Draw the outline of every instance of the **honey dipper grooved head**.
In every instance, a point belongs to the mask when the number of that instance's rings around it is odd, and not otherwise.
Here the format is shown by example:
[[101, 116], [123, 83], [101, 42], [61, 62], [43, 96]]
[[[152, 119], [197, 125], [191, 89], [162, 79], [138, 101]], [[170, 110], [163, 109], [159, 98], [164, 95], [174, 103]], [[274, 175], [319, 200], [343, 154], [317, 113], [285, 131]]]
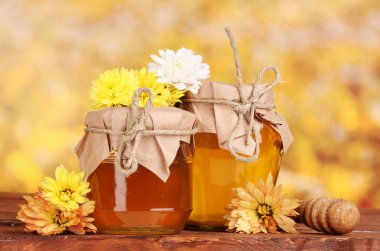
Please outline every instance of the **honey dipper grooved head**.
[[332, 231], [337, 234], [343, 234], [351, 232], [355, 228], [359, 222], [360, 217], [360, 213], [356, 205], [351, 202], [346, 201], [342, 200], [335, 203], [330, 206], [327, 211], [327, 222]]

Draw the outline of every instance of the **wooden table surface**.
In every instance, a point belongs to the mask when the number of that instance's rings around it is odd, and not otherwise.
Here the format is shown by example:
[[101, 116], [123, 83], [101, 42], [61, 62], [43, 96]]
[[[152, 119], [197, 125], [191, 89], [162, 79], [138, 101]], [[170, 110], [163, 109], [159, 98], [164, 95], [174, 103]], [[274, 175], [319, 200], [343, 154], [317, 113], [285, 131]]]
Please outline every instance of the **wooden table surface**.
[[183, 231], [179, 235], [138, 236], [93, 234], [81, 236], [72, 234], [53, 236], [42, 236], [23, 232], [23, 224], [15, 219], [16, 214], [19, 209], [18, 204], [25, 204], [20, 194], [0, 193], [0, 250], [85, 250], [207, 250], [320, 250], [380, 250], [380, 209], [362, 209], [360, 223], [356, 230], [350, 234], [338, 236], [327, 235], [316, 232], [300, 224], [296, 227], [300, 234], [259, 234], [253, 235], [218, 232]]

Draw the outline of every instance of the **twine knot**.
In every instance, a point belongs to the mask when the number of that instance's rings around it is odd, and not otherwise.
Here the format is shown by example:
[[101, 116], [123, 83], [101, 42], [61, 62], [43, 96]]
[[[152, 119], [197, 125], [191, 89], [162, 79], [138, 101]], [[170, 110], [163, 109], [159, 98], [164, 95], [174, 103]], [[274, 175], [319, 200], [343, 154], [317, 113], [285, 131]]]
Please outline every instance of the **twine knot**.
[[[253, 86], [251, 97], [247, 99], [243, 92], [243, 85], [239, 54], [235, 40], [229, 27], [226, 27], [225, 30], [229, 38], [231, 46], [233, 50], [235, 59], [236, 72], [238, 85], [237, 86], [239, 93], [241, 103], [233, 105], [233, 110], [238, 114], [238, 120], [234, 127], [232, 132], [229, 137], [228, 142], [228, 148], [230, 152], [237, 160], [245, 162], [252, 162], [258, 159], [260, 151], [261, 135], [260, 133], [263, 126], [261, 122], [255, 120], [256, 114], [256, 109], [260, 108], [263, 109], [273, 109], [275, 105], [268, 105], [260, 103], [259, 100], [264, 94], [275, 86], [280, 82], [280, 72], [275, 66], [266, 66], [260, 71]], [[253, 156], [247, 157], [243, 157], [236, 152], [233, 147], [233, 142], [238, 132], [239, 125], [241, 125], [244, 118], [245, 115], [249, 124], [246, 133], [245, 143], [248, 144], [251, 137], [251, 132], [254, 135], [255, 149]], [[261, 82], [263, 75], [268, 71], [273, 71], [275, 75], [275, 80], [265, 88], [259, 91], [255, 91], [255, 86]]]
[[253, 103], [240, 103], [242, 104], [235, 105], [233, 108], [236, 113], [241, 113], [246, 114], [249, 110], [250, 112], [250, 110], [253, 105]]
[[130, 119], [134, 122], [130, 123], [129, 127], [122, 135], [122, 139], [126, 141], [131, 141], [136, 138], [137, 134], [145, 130], [145, 122], [138, 119], [134, 121], [134, 118]]
[[[154, 95], [151, 89], [143, 87], [136, 90], [133, 96], [132, 101], [132, 116], [127, 123], [126, 131], [122, 134], [119, 146], [114, 163], [116, 168], [125, 174], [126, 177], [137, 171], [138, 164], [136, 156], [137, 150], [140, 140], [140, 136], [145, 130], [145, 119], [147, 115], [149, 115], [154, 99]], [[139, 112], [138, 106], [139, 98], [140, 94], [144, 92], [147, 93], [149, 97], [145, 107]], [[122, 154], [126, 148], [129, 158], [124, 166], [124, 161], [122, 158]]]

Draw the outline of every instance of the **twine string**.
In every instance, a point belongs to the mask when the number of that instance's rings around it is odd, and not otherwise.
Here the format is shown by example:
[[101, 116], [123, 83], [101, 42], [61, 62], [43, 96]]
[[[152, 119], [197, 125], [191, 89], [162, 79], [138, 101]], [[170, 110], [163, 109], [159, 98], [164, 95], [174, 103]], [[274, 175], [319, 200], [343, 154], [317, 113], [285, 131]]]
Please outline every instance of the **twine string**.
[[247, 100], [246, 99], [243, 92], [243, 84], [241, 68], [240, 61], [240, 57], [239, 55], [237, 46], [233, 35], [230, 29], [231, 28], [227, 26], [226, 28], [225, 26], [225, 32], [226, 32], [230, 42], [231, 48], [233, 49], [234, 57], [236, 72], [237, 81], [238, 87], [239, 95], [241, 99], [242, 103], [246, 103]]
[[[138, 146], [139, 146], [141, 134], [145, 129], [145, 120], [146, 116], [150, 114], [150, 110], [154, 100], [154, 95], [150, 88], [143, 87], [136, 90], [133, 96], [132, 101], [132, 117], [126, 122], [127, 128], [125, 134], [121, 135], [121, 140], [117, 152], [114, 163], [116, 168], [122, 171], [126, 175], [124, 176], [129, 176], [137, 170], [138, 164], [136, 156]], [[147, 102], [144, 108], [139, 112], [138, 107], [139, 98], [141, 93], [146, 92], [149, 97]], [[126, 148], [129, 158], [124, 166], [123, 165], [122, 154]]]
[[[243, 89], [244, 85], [242, 79], [240, 59], [236, 43], [229, 26], [225, 30], [230, 41], [230, 44], [234, 54], [235, 63], [236, 69], [237, 87], [239, 94], [240, 102], [218, 99], [184, 99], [183, 102], [219, 104], [230, 105], [238, 116], [237, 121], [228, 139], [228, 149], [235, 159], [244, 162], [252, 162], [257, 160], [259, 156], [260, 150], [261, 135], [262, 123], [255, 123], [256, 113], [257, 109], [273, 109], [275, 108], [274, 104], [264, 104], [259, 101], [263, 95], [281, 82], [281, 77], [280, 72], [275, 66], [266, 66], [260, 70], [253, 86], [250, 98], [245, 97]], [[254, 153], [252, 156], [246, 157], [240, 155], [233, 149], [233, 143], [238, 132], [239, 127], [242, 123], [245, 116], [248, 121], [248, 126], [245, 139], [245, 144], [248, 145], [250, 138], [256, 143]], [[262, 83], [262, 79], [264, 74], [269, 71], [273, 71], [275, 75], [275, 80], [260, 91], [255, 91], [255, 85]], [[251, 133], [254, 133], [254, 139], [251, 138]]]

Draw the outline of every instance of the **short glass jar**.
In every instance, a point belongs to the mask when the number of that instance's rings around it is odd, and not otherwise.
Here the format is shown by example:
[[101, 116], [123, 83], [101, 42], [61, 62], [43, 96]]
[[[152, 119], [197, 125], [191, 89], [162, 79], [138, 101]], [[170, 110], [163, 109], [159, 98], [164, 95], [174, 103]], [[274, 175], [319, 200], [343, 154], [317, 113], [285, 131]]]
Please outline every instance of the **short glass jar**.
[[112, 155], [101, 163], [88, 179], [91, 189], [89, 198], [96, 201], [96, 205], [94, 213], [95, 223], [99, 233], [116, 234], [174, 234], [180, 232], [184, 227], [186, 221], [192, 209], [191, 202], [191, 170], [193, 155], [193, 150], [190, 144], [181, 141], [179, 149], [175, 158], [170, 167], [170, 176], [166, 182], [162, 181], [159, 177], [141, 165], [139, 165], [137, 171], [128, 177], [126, 177], [113, 166], [115, 155]]
[[271, 172], [275, 182], [279, 172], [282, 153], [282, 143], [280, 135], [270, 126], [268, 122], [264, 121], [262, 131], [261, 129], [262, 142], [260, 145], [260, 155], [257, 161], [248, 163], [239, 161], [234, 158], [229, 151], [221, 148], [218, 143], [217, 135], [212, 133], [199, 133], [195, 135], [195, 151], [193, 165], [193, 210], [187, 224], [188, 228], [193, 228], [207, 230], [224, 230], [226, 221], [223, 217], [227, 212], [225, 208], [232, 198], [232, 188], [237, 187], [244, 187], [247, 181], [257, 184], [258, 178], [266, 179], [267, 175]]

